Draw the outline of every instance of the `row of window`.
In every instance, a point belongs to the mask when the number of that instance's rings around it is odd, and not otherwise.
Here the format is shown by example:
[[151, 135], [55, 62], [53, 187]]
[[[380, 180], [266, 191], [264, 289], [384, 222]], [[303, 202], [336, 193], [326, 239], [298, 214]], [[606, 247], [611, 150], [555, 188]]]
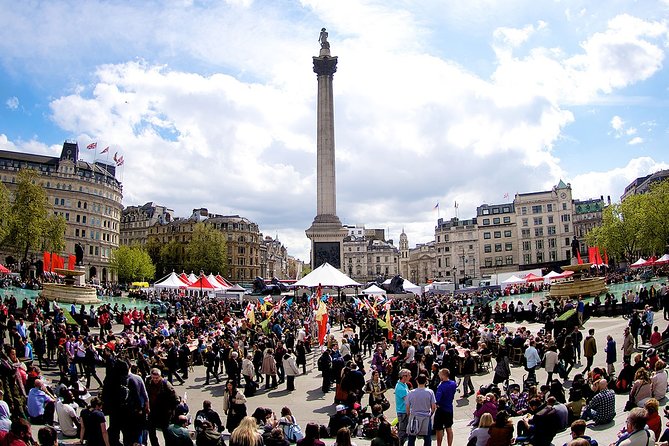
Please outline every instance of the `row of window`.
[[[493, 231], [492, 236], [494, 236], [494, 238], [501, 238], [502, 236], [502, 231]], [[510, 230], [504, 230], [503, 233], [505, 238], [512, 237], [512, 231]], [[491, 232], [484, 232], [483, 234], [483, 238], [486, 239], [491, 239], [491, 235]]]
[[[513, 244], [511, 243], [505, 243], [504, 245], [504, 251], [512, 251], [513, 249]], [[487, 253], [491, 253], [493, 248], [493, 246], [489, 244], [485, 244], [487, 245], [484, 245], [484, 252]], [[500, 243], [494, 245], [494, 251], [497, 252], [502, 252], [502, 249], [503, 245]]]
[[[558, 250], [553, 250], [548, 252], [548, 257], [545, 256], [543, 251], [539, 251], [534, 253], [527, 253], [523, 254], [523, 258], [524, 264], [541, 263], [548, 261], [553, 262], [558, 260]], [[565, 252], [565, 258], [569, 259], [571, 255], [571, 251], [567, 250]], [[536, 261], [537, 262], [533, 262], [533, 256]]]
[[[510, 206], [503, 206], [501, 209], [502, 214], [503, 213], [509, 213], [512, 211], [511, 210]], [[492, 214], [498, 214], [500, 213], [500, 208], [496, 207], [492, 209]], [[491, 210], [486, 208], [482, 210], [482, 215], [489, 215]]]
[[[530, 209], [532, 214], [539, 214], [544, 213], [544, 206], [540, 204], [538, 205], [532, 205]], [[557, 211], [557, 207], [553, 203], [549, 203], [545, 205], [545, 213]], [[523, 205], [520, 209], [520, 215], [527, 215], [528, 211], [528, 207]], [[562, 210], [567, 210], [568, 208], [567, 203], [563, 201], [562, 206]]]
[[[500, 224], [502, 220], [505, 224], [510, 224], [511, 222], [511, 218], [510, 216], [506, 216], [501, 220], [499, 217], [495, 217], [492, 219], [492, 223], [496, 225]], [[485, 225], [490, 225], [491, 220], [488, 218], [484, 218], [483, 220], [482, 218], [482, 224]]]
[[[514, 264], [514, 260], [512, 255], [508, 255], [504, 257], [498, 256], [494, 258], [494, 266], [512, 265]], [[484, 260], [484, 267], [493, 267], [493, 257], [485, 257]]]

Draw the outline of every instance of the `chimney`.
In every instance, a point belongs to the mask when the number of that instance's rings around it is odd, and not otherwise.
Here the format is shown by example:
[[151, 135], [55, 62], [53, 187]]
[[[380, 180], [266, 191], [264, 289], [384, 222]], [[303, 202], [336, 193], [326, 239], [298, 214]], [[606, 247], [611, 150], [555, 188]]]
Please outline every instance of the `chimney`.
[[608, 205], [611, 205], [611, 199], [609, 194], [607, 197], [607, 201]]

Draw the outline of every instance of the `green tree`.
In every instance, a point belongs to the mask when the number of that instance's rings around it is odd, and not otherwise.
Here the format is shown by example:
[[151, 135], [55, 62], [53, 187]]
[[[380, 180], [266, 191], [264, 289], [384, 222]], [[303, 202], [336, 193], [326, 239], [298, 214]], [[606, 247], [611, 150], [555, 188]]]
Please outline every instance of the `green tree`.
[[185, 259], [185, 265], [187, 270], [191, 270], [198, 274], [200, 270], [209, 273], [218, 273], [225, 274], [227, 267], [227, 251], [225, 238], [222, 233], [213, 228], [202, 223], [195, 224], [190, 243], [186, 246]]
[[179, 272], [184, 268], [183, 245], [175, 240], [173, 240], [161, 246], [159, 252], [161, 276], [168, 274], [172, 271]]
[[60, 215], [50, 215], [47, 219], [45, 223], [42, 240], [42, 245], [41, 247], [43, 251], [58, 252], [65, 250], [65, 242], [64, 235], [67, 228], [67, 224], [65, 218]]
[[51, 209], [45, 191], [38, 183], [38, 175], [36, 171], [25, 169], [19, 172], [17, 186], [14, 192], [12, 204], [10, 208], [9, 229], [7, 244], [14, 247], [17, 253], [21, 254], [23, 260], [26, 260], [30, 251], [35, 251], [47, 246], [64, 247], [64, 227], [58, 219], [49, 217]]
[[669, 180], [665, 180], [651, 185], [649, 193], [643, 195], [644, 199], [644, 219], [645, 227], [642, 235], [644, 240], [645, 249], [648, 254], [657, 254], [661, 255], [666, 252], [669, 241], [669, 225], [666, 224], [666, 219], [669, 214]]
[[632, 195], [620, 203], [613, 204], [604, 208], [602, 215], [602, 225], [591, 230], [585, 238], [590, 246], [596, 246], [606, 249], [610, 256], [631, 261], [639, 251], [644, 249], [645, 216], [644, 195]]
[[10, 228], [11, 224], [10, 220], [11, 212], [11, 206], [10, 195], [9, 191], [4, 184], [0, 181], [0, 246], [2, 246], [9, 233]]
[[123, 282], [142, 281], [153, 278], [155, 274], [155, 268], [148, 253], [140, 247], [136, 246], [129, 246], [123, 245], [112, 251], [110, 266], [117, 271], [119, 282]]

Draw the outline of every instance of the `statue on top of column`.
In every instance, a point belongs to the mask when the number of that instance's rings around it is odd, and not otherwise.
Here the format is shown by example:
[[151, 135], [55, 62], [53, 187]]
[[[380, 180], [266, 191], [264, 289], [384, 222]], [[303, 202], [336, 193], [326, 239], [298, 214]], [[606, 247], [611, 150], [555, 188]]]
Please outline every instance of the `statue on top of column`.
[[326, 30], [326, 28], [322, 28], [319, 37], [318, 41], [320, 42], [321, 46], [321, 48], [327, 49], [331, 48], [330, 47], [328, 40], [328, 34]]

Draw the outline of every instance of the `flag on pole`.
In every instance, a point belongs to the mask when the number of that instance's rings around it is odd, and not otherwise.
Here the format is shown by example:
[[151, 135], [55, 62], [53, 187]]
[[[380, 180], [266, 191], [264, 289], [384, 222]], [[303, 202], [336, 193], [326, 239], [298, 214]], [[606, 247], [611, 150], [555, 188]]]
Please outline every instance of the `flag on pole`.
[[582, 264], [583, 263], [580, 255], [580, 250], [577, 250], [577, 262], [578, 264]]
[[504, 199], [508, 199], [509, 198], [509, 194], [507, 191], [504, 195]]
[[97, 142], [94, 142], [87, 145], [87, 149], [89, 150], [93, 150], [96, 149], [97, 145]]
[[318, 325], [318, 338], [319, 346], [322, 346], [324, 344], [324, 340], [327, 328], [328, 315], [327, 308], [326, 304], [320, 299], [318, 309], [316, 312], [315, 320], [317, 321]]
[[435, 206], [434, 205], [433, 210], [438, 210], [439, 208], [439, 202], [437, 202]]
[[99, 153], [102, 154], [103, 154], [108, 152], [109, 150], [109, 146], [108, 146]]
[[458, 205], [457, 201], [455, 201], [454, 206], [457, 210], [458, 207]]
[[117, 152], [116, 151], [113, 157], [113, 161], [116, 162], [118, 161], [117, 154], [119, 153]]
[[244, 311], [244, 315], [247, 320], [248, 320], [250, 325], [255, 325], [255, 317], [254, 306], [255, 305], [250, 302], [249, 302], [246, 307]]
[[116, 164], [118, 166], [120, 166], [124, 164], [124, 160], [123, 156], [121, 156], [117, 159]]

